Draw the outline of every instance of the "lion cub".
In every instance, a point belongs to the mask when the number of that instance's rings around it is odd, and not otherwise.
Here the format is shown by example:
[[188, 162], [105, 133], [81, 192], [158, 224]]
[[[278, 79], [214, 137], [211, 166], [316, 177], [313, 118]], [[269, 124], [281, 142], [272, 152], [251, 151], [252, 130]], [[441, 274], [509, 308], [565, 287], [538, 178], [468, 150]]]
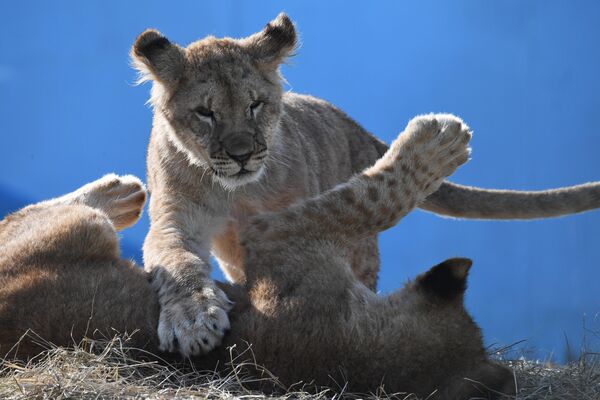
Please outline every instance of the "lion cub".
[[[331, 103], [312, 97], [283, 91], [279, 66], [295, 49], [298, 40], [295, 27], [287, 15], [281, 14], [261, 31], [240, 39], [207, 37], [182, 48], [155, 30], [147, 30], [138, 37], [131, 50], [132, 59], [143, 80], [152, 80], [153, 125], [147, 153], [147, 180], [151, 194], [149, 209], [151, 226], [144, 244], [144, 265], [152, 273], [152, 283], [157, 291], [161, 309], [158, 332], [162, 349], [188, 355], [205, 353], [220, 343], [223, 334], [229, 326], [227, 298], [209, 277], [210, 269], [208, 260], [212, 251], [230, 282], [242, 283], [246, 280], [244, 254], [239, 242], [241, 232], [255, 214], [279, 211], [294, 203], [320, 194], [368, 167], [383, 155], [387, 147]], [[542, 218], [600, 208], [600, 182], [538, 193], [488, 190], [445, 182], [418, 207], [440, 214], [466, 218], [511, 219]], [[377, 236], [365, 236], [348, 246], [347, 257], [356, 276], [369, 288], [375, 289], [379, 267]]]
[[[305, 381], [315, 388], [348, 382], [348, 391], [371, 392], [382, 386], [389, 393], [401, 391], [442, 399], [461, 399], [514, 391], [511, 371], [487, 359], [479, 329], [462, 306], [470, 260], [453, 258], [431, 269], [389, 296], [378, 296], [356, 278], [346, 258], [353, 242], [390, 227], [438, 188], [443, 179], [468, 160], [470, 133], [462, 121], [450, 115], [431, 115], [414, 118], [377, 164], [323, 194], [275, 213], [256, 216], [240, 234], [246, 261], [246, 282], [242, 285], [221, 284], [221, 289], [237, 302], [231, 313], [232, 332], [224, 338], [225, 345], [195, 361], [199, 369], [230, 368], [232, 351], [238, 363], [264, 366], [286, 386]], [[156, 328], [160, 317], [156, 295], [142, 270], [119, 258], [115, 229], [135, 222], [144, 198], [142, 185], [135, 178], [108, 176], [64, 197], [25, 208], [0, 223], [0, 238], [4, 250], [0, 255], [0, 352], [29, 357], [41, 350], [32, 342], [18, 340], [29, 329], [58, 345], [68, 345], [88, 334], [140, 330], [132, 344], [154, 352], [158, 351]], [[249, 373], [260, 374], [261, 369], [251, 367]], [[252, 353], [244, 351], [250, 343]]]

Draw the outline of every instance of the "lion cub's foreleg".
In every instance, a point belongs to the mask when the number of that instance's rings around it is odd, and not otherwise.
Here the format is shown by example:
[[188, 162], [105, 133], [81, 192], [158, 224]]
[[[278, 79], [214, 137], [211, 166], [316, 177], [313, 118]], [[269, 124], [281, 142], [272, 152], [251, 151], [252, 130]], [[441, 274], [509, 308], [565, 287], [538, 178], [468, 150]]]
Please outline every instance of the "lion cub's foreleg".
[[392, 226], [440, 186], [443, 180], [468, 160], [470, 152], [468, 145], [471, 135], [468, 128], [459, 118], [445, 114], [418, 116], [410, 122], [405, 130], [392, 144], [390, 148], [376, 164], [350, 180], [318, 196], [278, 213], [257, 216], [243, 236], [248, 239], [242, 243], [246, 248], [246, 253], [253, 254], [262, 243], [269, 245], [274, 242], [296, 241], [311, 239], [332, 241], [349, 247], [357, 240], [366, 238]]

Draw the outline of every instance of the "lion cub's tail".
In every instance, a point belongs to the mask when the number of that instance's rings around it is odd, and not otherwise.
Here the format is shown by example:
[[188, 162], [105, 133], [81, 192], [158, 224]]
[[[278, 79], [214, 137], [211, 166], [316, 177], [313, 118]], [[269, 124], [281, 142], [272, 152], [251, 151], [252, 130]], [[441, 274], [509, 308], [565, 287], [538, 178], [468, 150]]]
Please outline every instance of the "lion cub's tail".
[[444, 182], [439, 189], [427, 198], [419, 207], [425, 210], [439, 214], [454, 217], [477, 219], [534, 219], [555, 217], [587, 211], [600, 208], [600, 182], [594, 182], [544, 191], [521, 191], [485, 189], [460, 185], [448, 182]]

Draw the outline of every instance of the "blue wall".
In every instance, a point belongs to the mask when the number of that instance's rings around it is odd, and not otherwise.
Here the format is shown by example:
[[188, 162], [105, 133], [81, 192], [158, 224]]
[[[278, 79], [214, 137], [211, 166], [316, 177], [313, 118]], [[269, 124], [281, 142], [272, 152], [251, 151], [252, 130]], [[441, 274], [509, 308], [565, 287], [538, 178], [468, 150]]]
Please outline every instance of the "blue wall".
[[[152, 111], [145, 105], [149, 87], [134, 87], [135, 73], [128, 66], [128, 49], [139, 32], [153, 26], [183, 45], [208, 34], [243, 36], [258, 30], [283, 9], [297, 22], [303, 44], [295, 58], [283, 69], [291, 90], [323, 97], [339, 106], [378, 136], [389, 142], [414, 114], [443, 110], [461, 115], [475, 131], [473, 160], [451, 178], [459, 183], [501, 188], [540, 189], [600, 179], [600, 127], [597, 120], [600, 107], [600, 23], [600, 2], [526, 1], [481, 2], [475, 1], [366, 2], [326, 1], [283, 2], [201, 1], [176, 2], [122, 1], [6, 2], [0, 17], [0, 132], [3, 150], [0, 159], [0, 213], [5, 213], [24, 204], [64, 193], [107, 172], [145, 174], [144, 158]], [[565, 359], [565, 336], [577, 352], [585, 318], [591, 327], [600, 309], [600, 211], [553, 220], [529, 222], [483, 222], [448, 220], [417, 211], [381, 237], [383, 266], [379, 288], [388, 292], [427, 267], [449, 256], [464, 255], [476, 260], [466, 303], [483, 328], [488, 342], [508, 344], [525, 338], [535, 357]], [[148, 223], [146, 218], [122, 234], [125, 254], [137, 258]]]

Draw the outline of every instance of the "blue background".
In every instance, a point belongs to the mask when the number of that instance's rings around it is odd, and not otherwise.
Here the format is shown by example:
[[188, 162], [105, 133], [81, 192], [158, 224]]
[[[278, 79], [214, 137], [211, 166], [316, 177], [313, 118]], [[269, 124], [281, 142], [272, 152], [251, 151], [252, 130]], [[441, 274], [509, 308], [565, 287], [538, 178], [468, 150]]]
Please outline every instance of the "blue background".
[[[128, 51], [136, 35], [149, 26], [157, 28], [173, 40], [183, 45], [209, 34], [242, 37], [258, 30], [283, 9], [296, 21], [303, 43], [298, 53], [283, 70], [292, 90], [325, 98], [340, 107], [375, 134], [389, 143], [413, 115], [433, 111], [453, 112], [463, 117], [475, 131], [473, 160], [451, 178], [456, 182], [492, 188], [541, 189], [600, 179], [600, 123], [600, 51], [600, 3], [593, 1], [513, 1], [496, 2], [464, 1], [377, 2], [317, 1], [290, 2], [194, 1], [183, 2], [127, 1], [4, 2], [0, 19], [0, 214], [4, 214], [25, 204], [67, 192], [106, 173], [145, 175], [144, 159], [152, 112], [145, 104], [150, 86], [134, 87], [135, 73], [129, 66]], [[379, 288], [386, 293], [427, 267], [451, 256], [462, 255], [475, 259], [467, 300], [468, 307], [482, 326], [488, 343], [508, 344], [525, 338], [524, 347], [535, 348], [531, 357], [568, 359], [567, 340], [572, 353], [578, 353], [584, 326], [598, 327], [600, 267], [600, 212], [535, 222], [486, 222], [449, 220], [417, 211], [380, 237], [383, 263]], [[124, 254], [138, 258], [148, 223], [146, 216], [138, 225], [122, 233]]]

